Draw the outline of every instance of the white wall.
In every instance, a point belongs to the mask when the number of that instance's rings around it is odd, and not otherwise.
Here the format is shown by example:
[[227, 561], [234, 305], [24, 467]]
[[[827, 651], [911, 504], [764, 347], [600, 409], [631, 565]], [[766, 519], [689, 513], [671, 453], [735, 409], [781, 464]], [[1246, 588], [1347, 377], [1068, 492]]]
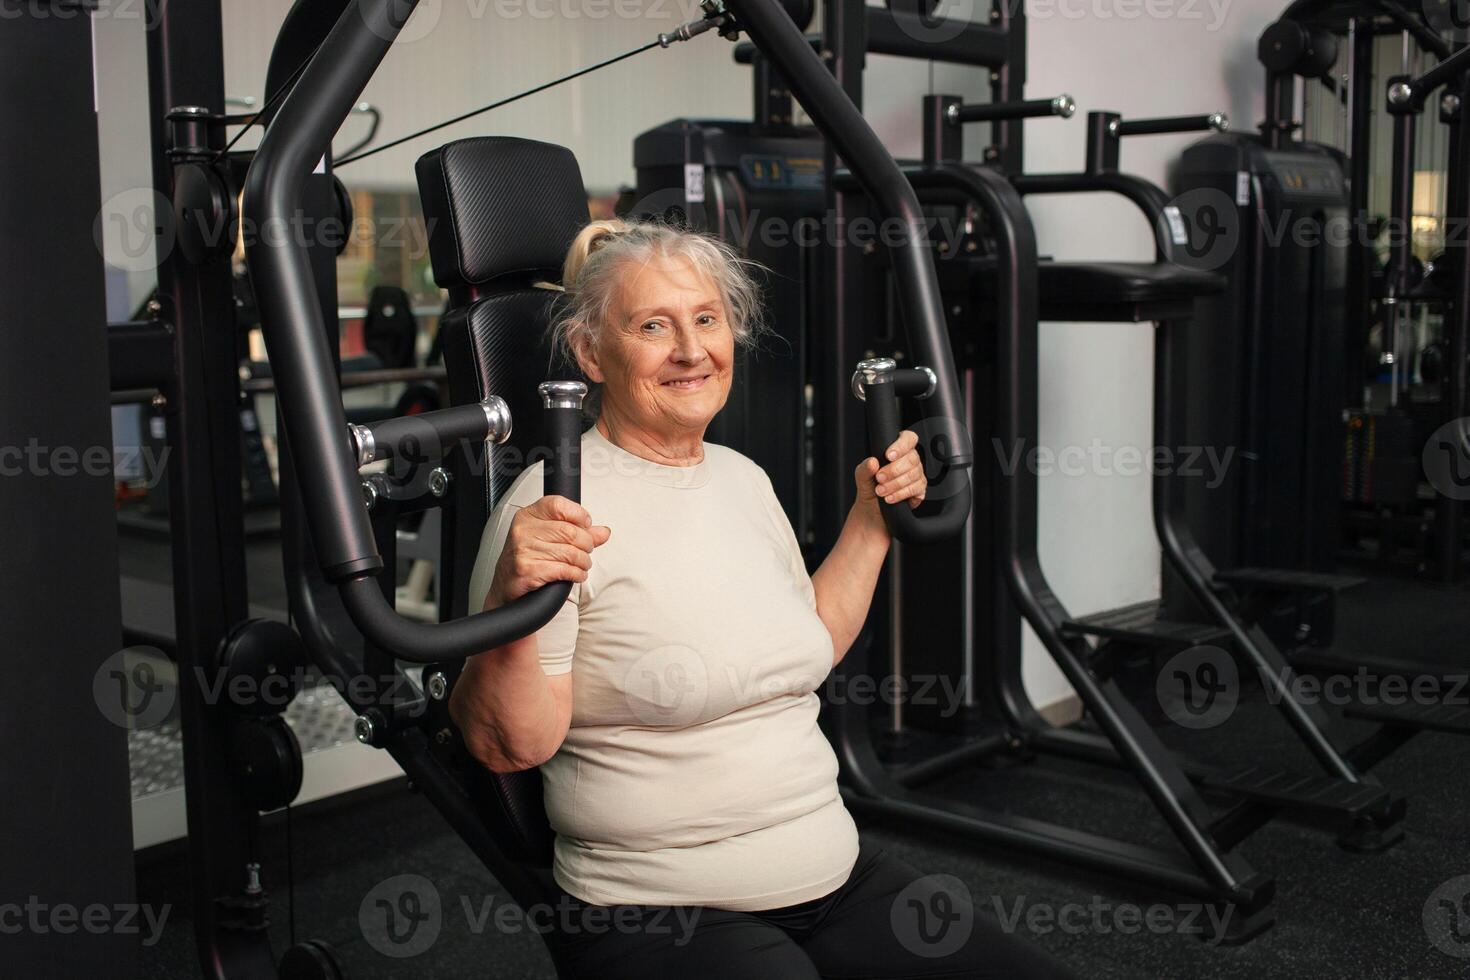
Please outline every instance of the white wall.
[[[1028, 172], [1078, 171], [1084, 164], [1084, 117], [1088, 110], [1109, 110], [1136, 117], [1228, 112], [1233, 128], [1253, 130], [1263, 114], [1263, 77], [1255, 60], [1256, 39], [1285, 6], [1278, 0], [1027, 0], [1029, 39], [1028, 98], [1068, 92], [1079, 102], [1078, 114], [1071, 121], [1035, 120], [1026, 125], [1025, 159]], [[1040, 480], [1040, 552], [1044, 570], [1071, 613], [1082, 614], [1158, 596], [1159, 550], [1151, 525], [1149, 475], [1090, 472], [1079, 475], [1050, 474]], [[1089, 446], [1095, 438], [1108, 448], [1151, 448], [1152, 324], [1043, 324], [1040, 351], [1040, 442], [1054, 449]], [[1028, 200], [1042, 253], [1061, 259], [1151, 259], [1152, 232], [1133, 207], [1115, 198], [1093, 195]], [[1166, 168], [1198, 134], [1132, 138], [1124, 141], [1120, 168], [1167, 186]], [[1070, 691], [1033, 635], [1027, 635], [1025, 670], [1028, 690], [1037, 704], [1049, 704]]]

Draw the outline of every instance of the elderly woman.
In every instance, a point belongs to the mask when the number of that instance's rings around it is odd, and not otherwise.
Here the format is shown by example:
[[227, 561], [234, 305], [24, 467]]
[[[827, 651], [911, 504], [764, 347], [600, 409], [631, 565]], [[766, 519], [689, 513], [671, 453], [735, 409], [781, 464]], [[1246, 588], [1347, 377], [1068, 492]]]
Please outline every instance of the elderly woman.
[[730, 392], [737, 348], [760, 335], [758, 290], [742, 261], [719, 241], [662, 225], [602, 221], [584, 228], [565, 261], [566, 314], [555, 326], [555, 341], [601, 389], [600, 416], [582, 440], [582, 504], [541, 494], [541, 463], [528, 468], [499, 502], [485, 530], [470, 597], [492, 609], [552, 581], [575, 583], [562, 611], [538, 633], [470, 659], [449, 706], [474, 756], [494, 772], [541, 767], [550, 822], [557, 833], [553, 877], [577, 915], [561, 922], [556, 940], [578, 976], [609, 978], [1021, 977], [1065, 975], [1039, 952], [1001, 933], [992, 919], [978, 920], [957, 879], [926, 878], [896, 858], [862, 843], [838, 792], [836, 757], [818, 727], [818, 688], [860, 633], [889, 544], [878, 500], [914, 506], [923, 500], [927, 485], [911, 431], [855, 470], [856, 496], [838, 542], [811, 576], [766, 473], [744, 455], [702, 438]]

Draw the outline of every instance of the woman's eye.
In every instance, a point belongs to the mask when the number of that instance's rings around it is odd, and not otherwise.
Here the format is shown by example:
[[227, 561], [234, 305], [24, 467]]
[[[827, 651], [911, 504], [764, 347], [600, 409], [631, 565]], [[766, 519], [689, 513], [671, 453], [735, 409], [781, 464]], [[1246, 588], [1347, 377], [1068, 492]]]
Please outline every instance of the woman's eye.
[[703, 314], [698, 319], [698, 323], [703, 326], [712, 326], [717, 322], [717, 318], [709, 314]]

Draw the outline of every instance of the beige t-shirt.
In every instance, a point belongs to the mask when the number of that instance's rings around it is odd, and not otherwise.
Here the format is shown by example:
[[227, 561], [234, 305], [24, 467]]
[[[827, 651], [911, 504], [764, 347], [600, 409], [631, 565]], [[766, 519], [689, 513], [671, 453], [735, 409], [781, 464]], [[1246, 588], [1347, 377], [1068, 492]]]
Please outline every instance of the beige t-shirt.
[[[611, 539], [594, 551], [588, 581], [575, 585], [561, 612], [536, 635], [545, 673], [574, 673], [571, 727], [558, 753], [542, 767], [547, 813], [557, 834], [553, 876], [566, 891], [591, 904], [701, 905], [740, 911], [778, 908], [820, 898], [844, 884], [859, 852], [856, 829], [838, 794], [836, 756], [818, 726], [818, 688], [832, 669], [832, 638], [816, 613], [815, 594], [792, 530], [766, 475], [753, 461], [726, 447], [705, 443], [703, 461], [684, 468], [646, 461], [612, 444], [594, 427], [582, 436], [582, 501], [594, 523], [610, 527]], [[469, 593], [472, 610], [481, 608], [514, 512], [542, 497], [542, 463], [527, 467], [496, 507], [486, 527]]]

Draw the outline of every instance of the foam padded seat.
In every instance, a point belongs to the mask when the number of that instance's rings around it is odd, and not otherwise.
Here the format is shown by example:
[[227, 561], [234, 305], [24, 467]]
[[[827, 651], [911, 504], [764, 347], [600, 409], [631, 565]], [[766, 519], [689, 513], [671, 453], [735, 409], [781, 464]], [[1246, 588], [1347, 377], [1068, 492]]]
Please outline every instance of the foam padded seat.
[[1120, 321], [1172, 320], [1191, 315], [1195, 299], [1223, 290], [1226, 281], [1219, 275], [1169, 262], [1136, 263], [1116, 262], [1059, 262], [1043, 261], [1038, 266], [1041, 319], [1049, 320]]
[[[586, 193], [575, 157], [565, 147], [514, 137], [478, 137], [454, 141], [419, 158], [415, 168], [423, 205], [435, 281], [450, 292], [449, 303], [439, 327], [451, 402], [468, 405], [492, 394], [504, 398], [511, 411], [512, 433], [507, 443], [472, 454], [451, 471], [451, 489], [461, 539], [445, 542], [441, 583], [452, 598], [452, 615], [461, 617], [469, 611], [465, 594], [479, 545], [479, 535], [493, 507], [523, 469], [546, 446], [538, 384], [546, 380], [586, 380], [552, 359], [548, 335], [562, 293], [545, 285], [558, 282], [564, 257], [575, 235], [589, 220]], [[549, 865], [554, 835], [546, 819], [538, 770], [494, 775], [466, 755], [463, 760], [470, 789], [503, 851], [511, 858], [542, 867]]]

